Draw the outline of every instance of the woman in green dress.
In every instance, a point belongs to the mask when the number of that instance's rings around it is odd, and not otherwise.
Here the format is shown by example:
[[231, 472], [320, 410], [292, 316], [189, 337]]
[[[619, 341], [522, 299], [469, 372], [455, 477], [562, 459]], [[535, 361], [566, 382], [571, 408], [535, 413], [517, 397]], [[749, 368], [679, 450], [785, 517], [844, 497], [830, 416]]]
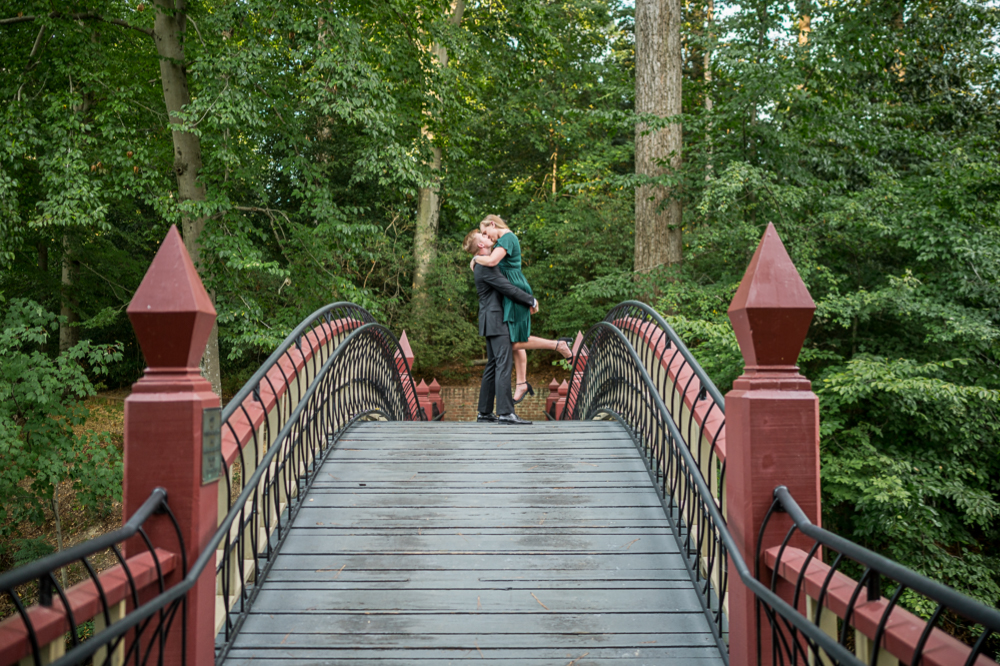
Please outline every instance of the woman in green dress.
[[[557, 351], [566, 358], [572, 358], [572, 352], [567, 339], [552, 340], [530, 335], [532, 311], [525, 306], [504, 298], [504, 321], [508, 326], [514, 351], [513, 359], [517, 383], [513, 397], [515, 403], [519, 403], [528, 394], [534, 395], [533, 387], [527, 381], [526, 370], [527, 364], [526, 349], [545, 349]], [[477, 255], [473, 259], [473, 264], [478, 263], [488, 266], [498, 266], [502, 274], [515, 286], [531, 294], [532, 290], [521, 270], [521, 251], [518, 239], [499, 216], [489, 215], [480, 222], [480, 230], [495, 244], [492, 253], [488, 256]]]

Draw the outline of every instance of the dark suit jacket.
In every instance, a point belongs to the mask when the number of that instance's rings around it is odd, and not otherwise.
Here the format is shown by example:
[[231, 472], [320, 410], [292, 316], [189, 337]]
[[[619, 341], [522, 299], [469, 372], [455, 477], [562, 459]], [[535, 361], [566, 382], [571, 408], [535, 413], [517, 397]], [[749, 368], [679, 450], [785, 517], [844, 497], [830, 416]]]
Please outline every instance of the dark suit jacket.
[[476, 287], [479, 299], [479, 334], [485, 336], [508, 335], [508, 329], [503, 320], [503, 300], [505, 296], [515, 302], [520, 303], [530, 308], [534, 303], [534, 297], [526, 292], [514, 286], [503, 276], [498, 267], [489, 267], [477, 264], [474, 273]]

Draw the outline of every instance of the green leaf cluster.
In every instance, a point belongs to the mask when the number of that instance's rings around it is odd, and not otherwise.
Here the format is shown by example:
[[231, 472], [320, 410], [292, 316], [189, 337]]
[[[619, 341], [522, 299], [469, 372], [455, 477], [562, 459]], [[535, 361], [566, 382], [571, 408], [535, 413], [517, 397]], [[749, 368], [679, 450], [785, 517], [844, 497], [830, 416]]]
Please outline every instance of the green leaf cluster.
[[105, 514], [113, 501], [121, 500], [122, 455], [105, 433], [79, 432], [89, 414], [82, 401], [96, 393], [85, 369], [96, 375], [106, 374], [109, 366], [122, 360], [120, 347], [94, 345], [86, 340], [53, 358], [42, 350], [58, 327], [57, 317], [37, 303], [22, 299], [2, 300], [3, 314], [0, 320], [0, 498], [0, 540], [6, 542], [24, 521], [42, 525], [61, 484], [69, 482], [82, 506], [98, 514]]

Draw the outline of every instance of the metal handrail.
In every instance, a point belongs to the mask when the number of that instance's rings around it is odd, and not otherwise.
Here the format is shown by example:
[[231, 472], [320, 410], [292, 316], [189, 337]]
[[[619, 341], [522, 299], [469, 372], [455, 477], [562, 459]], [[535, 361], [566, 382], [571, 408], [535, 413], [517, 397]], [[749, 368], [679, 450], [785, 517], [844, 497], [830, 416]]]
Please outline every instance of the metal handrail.
[[709, 487], [714, 487], [715, 500], [722, 505], [727, 470], [726, 457], [720, 443], [724, 441], [726, 425], [724, 398], [717, 388], [677, 334], [661, 315], [647, 305], [637, 301], [625, 301], [612, 308], [603, 320], [617, 327], [629, 337], [634, 337], [640, 358], [677, 426], [685, 435], [683, 441], [694, 454], [703, 473], [718, 466], [718, 472], [708, 475]]
[[[910, 663], [917, 664], [922, 656], [922, 650], [936, 621], [947, 609], [982, 626], [984, 630], [965, 663], [971, 666], [985, 646], [985, 640], [991, 634], [1000, 634], [1000, 612], [941, 583], [934, 581], [891, 560], [812, 523], [786, 487], [782, 485], [774, 489], [774, 500], [761, 529], [763, 534], [772, 515], [779, 510], [787, 513], [793, 524], [782, 541], [773, 570], [779, 569], [787, 545], [795, 532], [799, 532], [815, 541], [796, 585], [797, 595], [801, 588], [805, 570], [820, 546], [833, 550], [839, 554], [826, 577], [819, 597], [825, 596], [829, 585], [845, 556], [866, 568], [845, 611], [844, 625], [848, 624], [862, 588], [868, 586], [870, 595], [866, 595], [866, 601], [872, 601], [871, 595], [881, 598], [880, 576], [885, 576], [898, 584], [892, 600], [883, 613], [876, 628], [876, 644], [885, 631], [890, 614], [903, 590], [909, 589], [937, 603], [937, 608], [925, 627], [921, 641], [916, 646]], [[761, 561], [759, 549], [756, 560]]]
[[[607, 322], [599, 322], [587, 332], [574, 360], [574, 374], [582, 363], [582, 359], [587, 358], [580, 387], [585, 386], [601, 345], [618, 344], [626, 352], [641, 383], [645, 388], [661, 423], [665, 424], [670, 436], [666, 438], [672, 449], [671, 453], [684, 463], [686, 481], [695, 488], [701, 511], [707, 513], [717, 532], [716, 537], [742, 582], [762, 601], [772, 608], [784, 621], [793, 626], [811, 643], [810, 648], [815, 652], [821, 650], [838, 663], [853, 666], [865, 665], [845, 647], [829, 636], [756, 578], [748, 567], [728, 529], [727, 524], [694, 458], [686, 445], [680, 445], [684, 440], [634, 348], [619, 328]], [[600, 411], [611, 411], [599, 406], [589, 413], [580, 413], [584, 388], [579, 388], [572, 418], [580, 420], [590, 419]], [[665, 456], [657, 455], [657, 465], [651, 472], [657, 476], [663, 472], [659, 463], [665, 461]], [[722, 639], [715, 625], [711, 625], [718, 641]], [[722, 657], [728, 665], [728, 651], [722, 650]], [[662, 490], [666, 497], [665, 478]], [[634, 429], [637, 424], [626, 423]]]
[[639, 301], [624, 301], [616, 306], [605, 316], [604, 321], [613, 324], [616, 319], [621, 316], [621, 312], [627, 308], [633, 308], [642, 311], [644, 315], [656, 322], [669, 338], [671, 343], [676, 347], [699, 380], [702, 386], [715, 403], [719, 405], [720, 411], [725, 414], [725, 402], [724, 397], [684, 343], [674, 330], [659, 313], [648, 305]]
[[235, 395], [227, 402], [222, 412], [222, 420], [225, 424], [235, 413], [244, 400], [259, 390], [260, 383], [268, 373], [279, 361], [283, 356], [287, 356], [293, 345], [297, 345], [306, 331], [314, 329], [321, 318], [328, 326], [334, 319], [328, 315], [336, 310], [342, 310], [354, 316], [365, 324], [376, 323], [375, 319], [366, 309], [353, 303], [347, 302], [336, 302], [317, 309], [296, 326], [268, 358]]
[[151, 493], [149, 497], [129, 519], [118, 529], [61, 551], [46, 556], [0, 575], [0, 590], [8, 590], [41, 577], [79, 560], [107, 549], [136, 535], [143, 524], [150, 516], [167, 507], [167, 491], [157, 486]]
[[[255, 509], [262, 482], [266, 485], [289, 480], [271, 468], [279, 453], [289, 453], [294, 445], [293, 432], [301, 436], [303, 427], [300, 420], [315, 398], [318, 388], [340, 359], [352, 350], [353, 346], [371, 338], [384, 347], [388, 343], [394, 342], [391, 367], [397, 379], [402, 380], [395, 354], [400, 345], [392, 332], [380, 325], [371, 323], [354, 330], [333, 352], [310, 384], [277, 437], [245, 484], [242, 492], [198, 557], [178, 583], [162, 592], [88, 640], [76, 646], [65, 655], [53, 663], [53, 666], [75, 666], [83, 663], [105, 645], [111, 644], [131, 629], [159, 612], [173, 619], [180, 604], [186, 600], [185, 594], [193, 587], [209, 565], [216, 560], [218, 547], [227, 541], [227, 550], [240, 545], [230, 544], [232, 526], [237, 520], [244, 521], [248, 505]], [[387, 413], [381, 405], [359, 411], [351, 416], [347, 423], [327, 440], [322, 456], [317, 456], [304, 478], [305, 485], [298, 497], [303, 497], [325, 457], [350, 425], [368, 414], [407, 419], [415, 417], [407, 403], [406, 409], [396, 414]], [[284, 522], [288, 525], [298, 507], [289, 506]], [[414, 396], [415, 388], [406, 363], [406, 380]], [[223, 652], [230, 646], [234, 635], [227, 631], [227, 641], [221, 648]], [[253, 599], [246, 600], [242, 614], [247, 612]], [[424, 420], [423, 411], [417, 409], [415, 418]], [[296, 478], [291, 481], [297, 489], [302, 479]], [[266, 489], [262, 494], [266, 496], [274, 493]]]
[[[109, 603], [99, 576], [86, 557], [111, 549], [128, 580], [131, 598], [137, 606], [140, 593], [130, 568], [118, 545], [138, 535], [143, 541], [155, 564], [159, 589], [164, 590], [165, 583], [160, 561], [143, 528], [146, 521], [154, 514], [168, 514], [177, 536], [182, 575], [187, 573], [187, 559], [182, 532], [167, 502], [167, 491], [158, 486], [121, 528], [53, 554], [46, 556], [0, 575], [0, 589], [10, 597], [25, 625], [34, 664], [41, 666], [42, 660], [38, 636], [28, 611], [16, 591], [16, 587], [37, 580], [39, 585], [39, 606], [52, 607], [52, 589], [61, 600], [70, 628], [70, 639], [74, 646], [82, 646], [78, 633], [78, 622], [65, 590], [59, 584], [54, 574], [59, 569], [77, 562], [82, 563], [95, 587], [100, 601], [100, 612], [107, 626], [111, 624]], [[139, 623], [135, 622], [104, 643], [110, 645], [109, 653], [116, 650], [121, 636]], [[145, 627], [139, 627], [129, 652], [137, 650], [139, 639]], [[91, 615], [80, 619], [89, 620]]]

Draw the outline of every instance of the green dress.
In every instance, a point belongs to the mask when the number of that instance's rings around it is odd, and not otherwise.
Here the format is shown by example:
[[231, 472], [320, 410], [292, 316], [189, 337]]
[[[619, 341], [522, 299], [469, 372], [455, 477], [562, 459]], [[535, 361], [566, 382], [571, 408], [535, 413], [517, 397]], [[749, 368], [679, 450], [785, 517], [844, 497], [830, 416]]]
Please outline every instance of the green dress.
[[[521, 251], [519, 242], [514, 233], [510, 232], [499, 237], [496, 245], [505, 249], [507, 254], [499, 263], [498, 267], [503, 275], [515, 286], [533, 295], [530, 285], [521, 270]], [[512, 342], [526, 342], [530, 336], [531, 322], [531, 316], [529, 308], [523, 305], [504, 298], [504, 316], [503, 321], [508, 324]]]

